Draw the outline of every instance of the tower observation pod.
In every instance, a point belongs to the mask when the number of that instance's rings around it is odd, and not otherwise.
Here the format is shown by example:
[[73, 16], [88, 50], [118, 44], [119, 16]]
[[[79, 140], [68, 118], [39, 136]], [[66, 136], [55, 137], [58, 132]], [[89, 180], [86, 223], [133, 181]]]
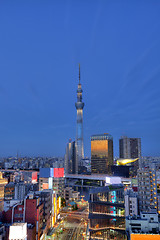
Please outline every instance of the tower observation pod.
[[82, 101], [82, 89], [80, 81], [80, 63], [79, 65], [79, 80], [77, 92], [77, 103], [76, 101], [75, 105], [77, 112], [77, 116], [76, 133], [76, 167], [76, 174], [78, 174], [78, 168], [80, 165], [81, 161], [84, 157], [84, 153], [83, 138], [83, 113], [84, 103]]

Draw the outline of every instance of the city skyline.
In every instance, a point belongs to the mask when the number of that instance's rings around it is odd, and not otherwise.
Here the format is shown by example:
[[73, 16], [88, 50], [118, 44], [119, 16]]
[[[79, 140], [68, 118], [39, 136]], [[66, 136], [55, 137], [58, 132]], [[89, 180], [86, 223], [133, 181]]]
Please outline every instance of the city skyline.
[[86, 156], [90, 156], [90, 135], [108, 133], [113, 136], [114, 156], [119, 156], [119, 138], [124, 135], [132, 138], [141, 138], [142, 148], [142, 156], [160, 156], [159, 146], [160, 142], [159, 133], [160, 129], [159, 92], [159, 79], [160, 75], [158, 58], [160, 51], [159, 41], [160, 37], [159, 26], [160, 18], [159, 14], [160, 6], [159, 1], [133, 1], [129, 3], [125, 1], [92, 1], [72, 1], [35, 1], [31, 3], [27, 1], [0, 2], [0, 29], [1, 33], [0, 44], [1, 48], [0, 63], [1, 68], [0, 75], [0, 109], [1, 113], [0, 128], [0, 156], [16, 155], [17, 151], [22, 155], [45, 155], [64, 156], [66, 144], [69, 138], [76, 139], [76, 112], [75, 108], [76, 92], [78, 81], [78, 63], [81, 63], [81, 81], [83, 88], [83, 100], [85, 104], [84, 115], [84, 151]]

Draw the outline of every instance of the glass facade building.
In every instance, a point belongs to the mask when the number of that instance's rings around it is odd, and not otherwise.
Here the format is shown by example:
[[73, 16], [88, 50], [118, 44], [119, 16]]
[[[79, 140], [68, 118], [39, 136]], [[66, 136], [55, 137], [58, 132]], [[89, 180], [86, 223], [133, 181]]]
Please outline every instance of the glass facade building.
[[90, 192], [89, 207], [89, 219], [90, 227], [89, 225], [90, 231], [90, 239], [112, 239], [112, 237], [118, 239], [126, 239], [125, 228], [125, 217], [124, 196], [124, 190], [123, 185], [119, 184], [117, 185], [110, 185], [105, 187], [101, 187], [93, 189]]
[[72, 142], [71, 139], [68, 144], [67, 143], [65, 158], [65, 174], [75, 174], [76, 172], [76, 152], [75, 141]]
[[113, 137], [109, 134], [103, 134], [99, 135], [95, 135], [91, 136], [91, 172], [94, 173], [103, 174], [107, 174], [111, 173], [111, 167], [113, 164]]

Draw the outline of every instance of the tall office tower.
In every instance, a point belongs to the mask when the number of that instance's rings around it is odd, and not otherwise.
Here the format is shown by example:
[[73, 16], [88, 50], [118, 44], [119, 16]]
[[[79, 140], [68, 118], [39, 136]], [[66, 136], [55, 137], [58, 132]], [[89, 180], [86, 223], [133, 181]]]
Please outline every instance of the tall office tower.
[[70, 139], [68, 144], [67, 142], [67, 144], [65, 158], [65, 174], [75, 174], [75, 170], [76, 156], [75, 141], [72, 142]]
[[81, 160], [82, 159], [84, 158], [84, 154], [83, 139], [83, 113], [84, 103], [82, 101], [82, 89], [80, 81], [80, 64], [79, 66], [79, 82], [77, 92], [77, 103], [76, 101], [75, 105], [77, 112], [77, 117], [76, 134], [76, 142], [75, 140], [76, 146], [76, 164], [75, 168], [76, 170], [76, 174], [78, 174], [78, 168], [80, 164]]
[[138, 188], [139, 206], [139, 210], [142, 212], [157, 212], [157, 189], [156, 174], [156, 170], [154, 165], [149, 166], [151, 167], [146, 168], [142, 168], [138, 170]]
[[100, 135], [95, 135], [91, 136], [91, 171], [92, 173], [105, 174], [110, 174], [111, 172], [111, 167], [113, 164], [113, 137], [109, 134], [104, 134]]
[[122, 136], [120, 140], [119, 138], [119, 154], [120, 158], [140, 158], [141, 156], [141, 139], [139, 138], [129, 138], [125, 136], [123, 136], [123, 138]]

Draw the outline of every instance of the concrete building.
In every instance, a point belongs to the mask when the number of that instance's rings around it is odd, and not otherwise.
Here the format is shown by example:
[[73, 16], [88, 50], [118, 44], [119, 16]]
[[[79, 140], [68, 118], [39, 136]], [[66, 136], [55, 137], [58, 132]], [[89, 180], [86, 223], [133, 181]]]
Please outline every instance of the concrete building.
[[9, 240], [27, 240], [27, 223], [14, 223], [10, 226], [9, 233]]
[[126, 217], [131, 216], [137, 216], [138, 214], [138, 198], [137, 194], [138, 196], [137, 192], [135, 192], [131, 189], [129, 189], [125, 191], [125, 215]]
[[57, 194], [57, 195], [61, 197], [61, 198], [64, 197], [64, 193], [65, 183], [65, 178], [63, 177], [55, 177], [57, 178], [53, 178], [53, 189]]
[[81, 166], [79, 172], [82, 174], [91, 174], [91, 159], [87, 157], [85, 157], [85, 158], [81, 160], [81, 165], [80, 163]]
[[64, 168], [40, 168], [39, 183], [39, 191], [41, 191], [45, 189], [51, 189], [55, 191], [58, 196], [63, 197], [64, 191], [65, 182], [64, 175]]
[[75, 191], [74, 191], [72, 187], [66, 187], [64, 190], [64, 197], [67, 205], [69, 204], [67, 203], [74, 201], [78, 201], [79, 199], [79, 192]]
[[26, 190], [24, 182], [19, 182], [15, 184], [15, 194], [14, 198], [16, 199], [23, 200], [26, 194]]
[[160, 225], [157, 213], [153, 213], [147, 212], [149, 213], [141, 213], [140, 216], [130, 216], [126, 218], [126, 231], [128, 234], [130, 240], [130, 238], [131, 233], [154, 233], [152, 234], [159, 233], [160, 231]]
[[147, 168], [143, 168], [138, 170], [138, 190], [139, 206], [139, 210], [142, 212], [157, 212], [157, 187], [156, 174], [156, 170], [154, 166], [154, 165], [152, 166]]
[[8, 183], [7, 179], [3, 178], [3, 175], [1, 171], [0, 174], [0, 200], [3, 200], [4, 198], [4, 188], [7, 184]]
[[15, 204], [20, 203], [20, 200], [16, 199], [14, 199], [10, 200], [4, 201], [4, 209], [3, 209], [5, 212], [9, 210], [11, 208], [13, 207], [11, 206], [17, 205]]
[[14, 199], [23, 200], [29, 191], [29, 190], [31, 186], [30, 184], [25, 184], [24, 182], [20, 182], [14, 183], [15, 182], [11, 182], [5, 186], [4, 191], [4, 199], [5, 201], [9, 201]]
[[[10, 223], [12, 224], [18, 222], [26, 222], [29, 224], [30, 224], [34, 225], [36, 230], [35, 235], [34, 239], [39, 240], [40, 240], [43, 235], [43, 234], [45, 231], [45, 229], [43, 229], [43, 204], [40, 200], [40, 197], [35, 195], [33, 194], [35, 193], [31, 193], [23, 200], [25, 201], [17, 203], [11, 207], [5, 212], [4, 213], [4, 219], [5, 223]], [[30, 230], [32, 230], [35, 231], [34, 228]]]
[[52, 225], [53, 220], [52, 219], [54, 215], [54, 209], [53, 211], [54, 206], [53, 203], [53, 199], [54, 195], [53, 190], [45, 190], [37, 192], [36, 191], [35, 195], [40, 197], [40, 202], [43, 203], [43, 229], [46, 229], [44, 233], [43, 231], [44, 235], [49, 229], [49, 228], [53, 227], [53, 223]]
[[82, 101], [82, 89], [80, 81], [80, 64], [79, 67], [79, 80], [77, 92], [77, 103], [76, 101], [75, 105], [77, 112], [77, 116], [76, 133], [76, 142], [75, 140], [76, 148], [76, 160], [75, 169], [75, 173], [78, 174], [78, 169], [80, 165], [81, 159], [85, 158], [84, 157], [84, 153], [83, 136], [83, 113], [84, 103]]
[[21, 171], [14, 171], [16, 172], [12, 172], [10, 175], [10, 182], [18, 182], [23, 181], [23, 175]]
[[106, 174], [111, 174], [111, 167], [113, 164], [113, 137], [109, 134], [98, 134], [100, 135], [95, 135], [91, 136], [91, 173]]
[[15, 195], [15, 183], [13, 182], [8, 183], [6, 186], [5, 184], [4, 193], [4, 200], [10, 200], [14, 199]]
[[120, 140], [119, 141], [119, 154], [120, 158], [119, 163], [122, 159], [122, 162], [128, 160], [131, 162], [129, 163], [128, 161], [129, 171], [129, 176], [132, 177], [136, 177], [137, 175], [137, 171], [139, 167], [141, 164], [141, 139], [139, 138], [129, 138], [125, 136], [123, 138], [122, 136]]
[[123, 136], [119, 141], [119, 156], [120, 158], [129, 159], [140, 158], [141, 156], [141, 139], [139, 138], [129, 138], [125, 136]]

